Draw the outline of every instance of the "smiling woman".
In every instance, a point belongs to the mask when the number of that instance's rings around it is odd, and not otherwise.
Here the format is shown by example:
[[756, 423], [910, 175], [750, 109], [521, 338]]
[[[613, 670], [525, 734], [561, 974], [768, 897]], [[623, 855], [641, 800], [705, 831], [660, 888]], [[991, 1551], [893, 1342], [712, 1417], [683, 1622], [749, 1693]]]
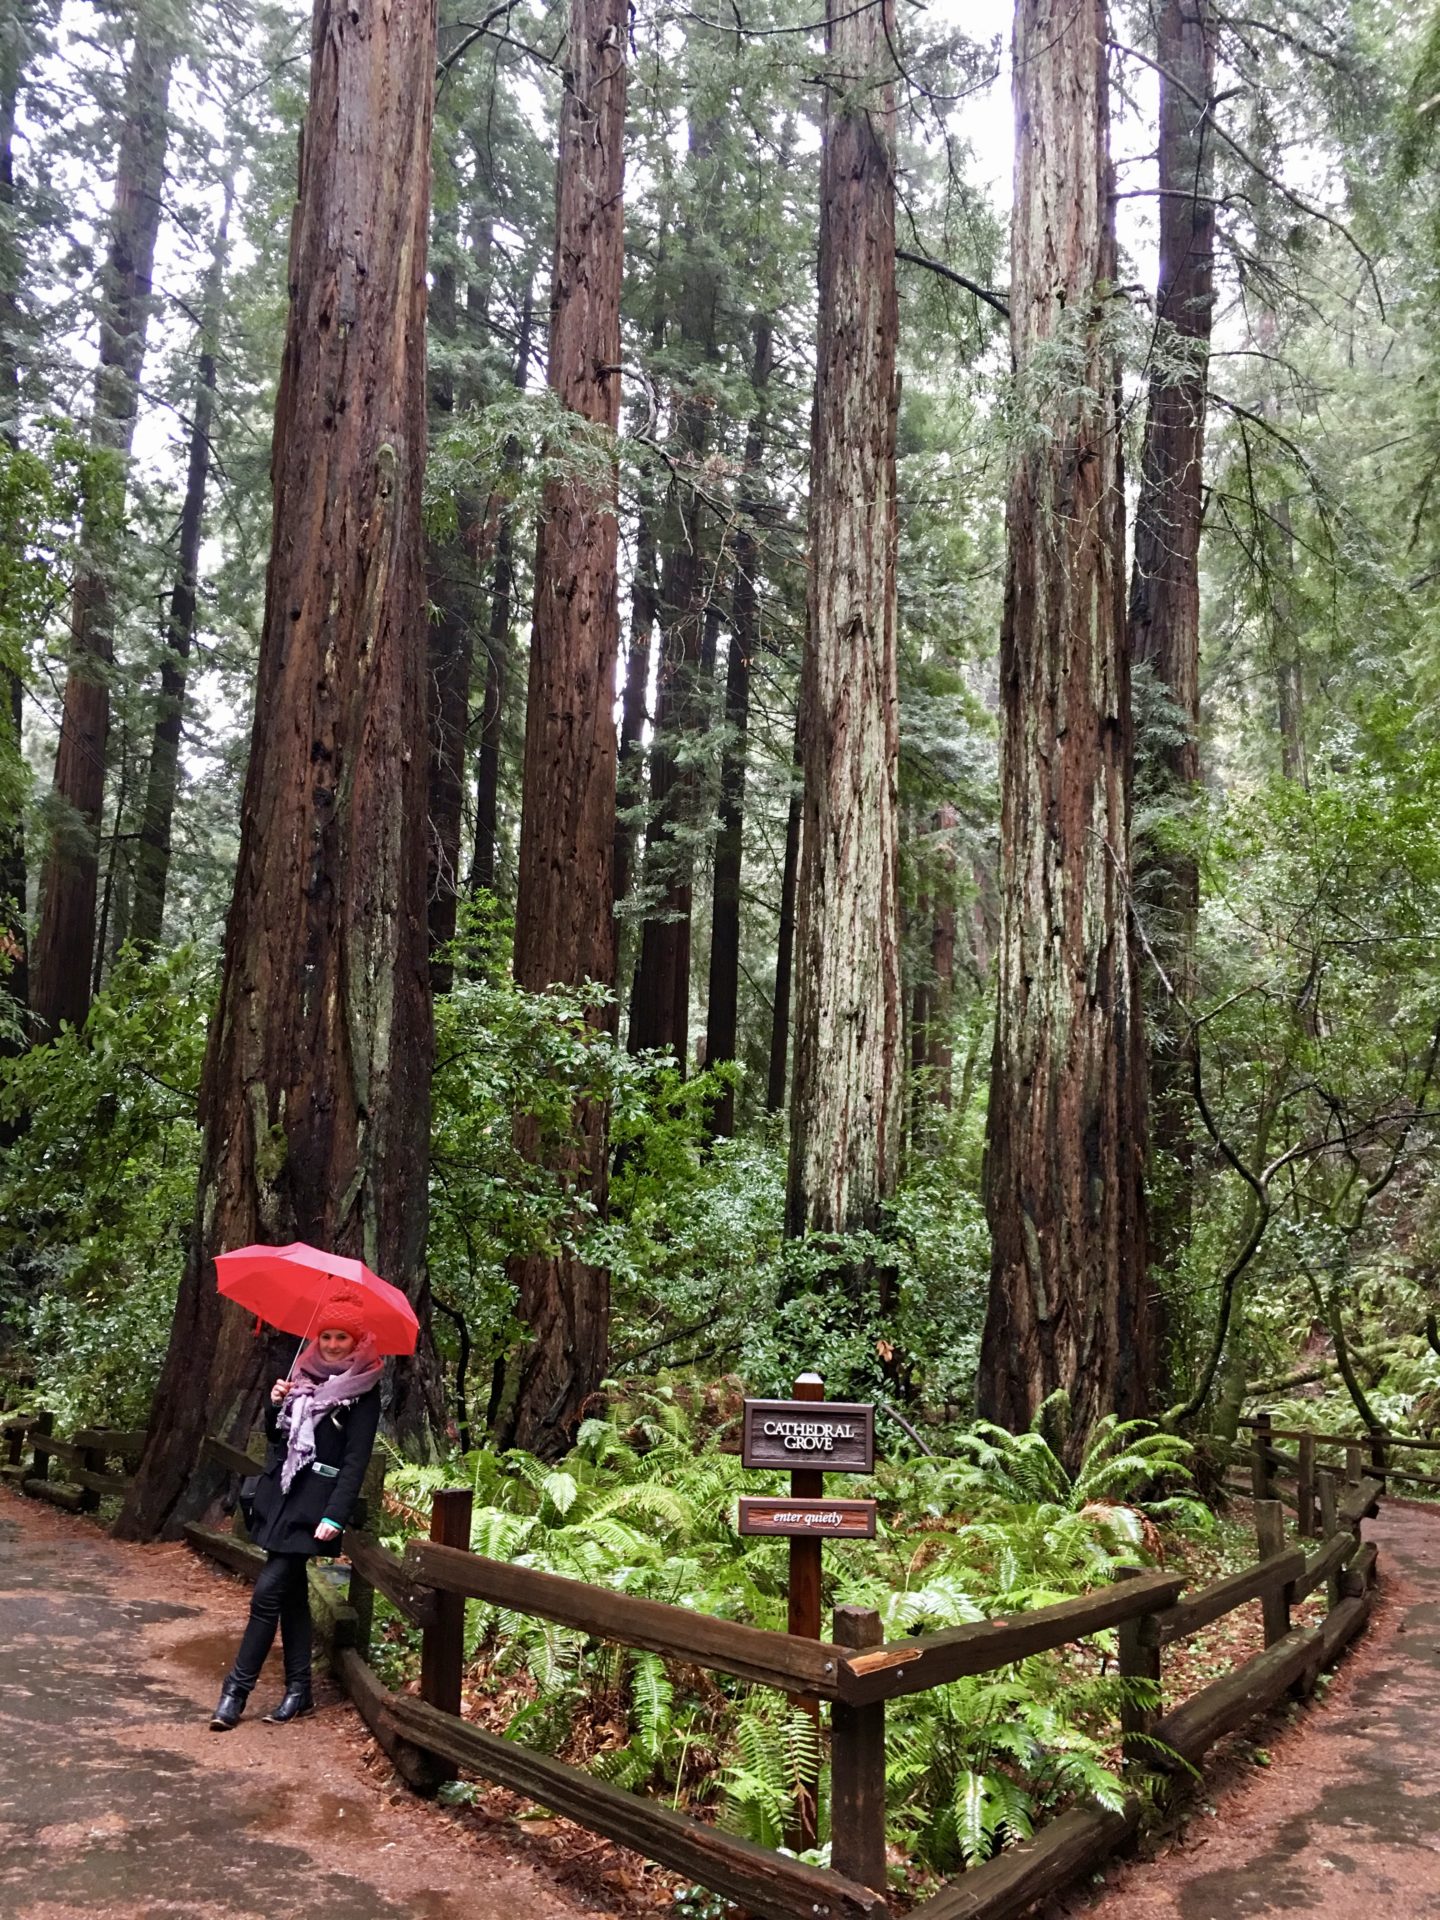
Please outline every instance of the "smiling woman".
[[371, 1455], [378, 1425], [383, 1361], [366, 1323], [366, 1300], [357, 1290], [336, 1293], [319, 1311], [320, 1333], [303, 1351], [291, 1377], [275, 1380], [264, 1409], [270, 1457], [245, 1506], [255, 1541], [269, 1554], [253, 1590], [249, 1623], [210, 1722], [212, 1731], [229, 1731], [238, 1723], [279, 1627], [283, 1638], [285, 1694], [266, 1719], [281, 1724], [313, 1710], [308, 1559], [331, 1548], [349, 1519]]

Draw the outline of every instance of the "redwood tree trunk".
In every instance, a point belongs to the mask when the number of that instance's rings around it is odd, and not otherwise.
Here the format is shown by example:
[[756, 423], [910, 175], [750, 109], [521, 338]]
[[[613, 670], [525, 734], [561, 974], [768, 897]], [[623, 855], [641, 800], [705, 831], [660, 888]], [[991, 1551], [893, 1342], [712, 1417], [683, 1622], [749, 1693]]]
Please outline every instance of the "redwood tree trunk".
[[423, 1256], [426, 1221], [431, 1030], [425, 904], [425, 602], [421, 492], [426, 443], [424, 320], [430, 134], [436, 30], [433, 8], [316, 0], [309, 103], [289, 267], [291, 301], [272, 456], [275, 507], [253, 732], [220, 994], [201, 1087], [203, 1146], [195, 1226], [145, 1454], [120, 1526], [131, 1537], [171, 1529], [204, 1509], [217, 1490], [217, 1473], [198, 1461], [205, 1431], [243, 1438], [259, 1403], [261, 1357], [248, 1317], [216, 1296], [212, 1253], [247, 1242], [305, 1240], [364, 1259], [411, 1295], [422, 1324], [420, 1359], [397, 1368], [391, 1422], [412, 1437], [440, 1412]]
[[[515, 978], [527, 990], [594, 980], [613, 988], [616, 963], [614, 909], [616, 741], [613, 712], [618, 644], [617, 516], [614, 474], [597, 489], [578, 476], [552, 479], [546, 487], [537, 550], [526, 726], [515, 953]], [[551, 304], [549, 383], [564, 406], [613, 432], [618, 427], [627, 12], [622, 0], [571, 0], [557, 174], [556, 249]], [[563, 1449], [603, 1375], [608, 1347], [609, 1275], [568, 1252], [526, 1257], [512, 1270], [530, 1339], [506, 1433], [510, 1443], [551, 1455]], [[590, 1105], [577, 1114], [580, 1139], [562, 1173], [603, 1207], [606, 1188], [606, 1115]], [[522, 1147], [536, 1151], [534, 1133], [522, 1130]]]
[[88, 487], [81, 542], [87, 561], [77, 576], [72, 597], [71, 642], [53, 784], [56, 817], [42, 874], [39, 918], [32, 958], [32, 1008], [36, 1038], [51, 1038], [64, 1020], [78, 1027], [88, 1014], [96, 933], [99, 840], [109, 723], [109, 671], [113, 658], [111, 592], [126, 497], [126, 474], [138, 409], [139, 381], [145, 351], [168, 138], [167, 101], [174, 52], [170, 41], [142, 23], [133, 45], [126, 83], [107, 256], [101, 282], [100, 347], [91, 442], [103, 459]]
[[[710, 966], [707, 1001], [706, 1065], [734, 1059], [737, 1051], [740, 938], [740, 901], [751, 669], [760, 638], [758, 582], [759, 551], [755, 528], [761, 501], [758, 491], [766, 444], [765, 398], [772, 364], [772, 323], [766, 314], [755, 319], [752, 382], [757, 399], [745, 446], [745, 479], [740, 493], [731, 602], [731, 632], [725, 691], [726, 736], [720, 767], [719, 823], [714, 856]], [[734, 1129], [734, 1094], [728, 1090], [715, 1109], [712, 1123], [716, 1135], [729, 1136]]]
[[898, 700], [896, 634], [896, 467], [895, 108], [889, 49], [894, 37], [893, 0], [859, 12], [827, 0], [828, 72], [821, 175], [817, 380], [812, 441], [809, 598], [799, 720], [803, 808], [797, 918], [797, 980], [787, 1231], [791, 1236], [875, 1228], [898, 1175], [902, 1151], [902, 1022], [898, 880]]
[[931, 931], [931, 966], [932, 996], [924, 1062], [931, 1070], [933, 1096], [939, 1106], [948, 1110], [953, 1100], [953, 1064], [950, 1022], [952, 1014], [957, 936], [956, 879], [957, 863], [952, 840], [959, 817], [953, 804], [944, 801], [936, 813], [936, 827], [945, 840], [940, 853], [940, 877]]
[[[1158, 343], [1160, 360], [1151, 377], [1130, 597], [1131, 661], [1146, 665], [1167, 695], [1184, 734], [1155, 751], [1149, 773], [1154, 786], [1182, 802], [1199, 781], [1199, 572], [1208, 358], [1213, 309], [1214, 165], [1208, 106], [1214, 89], [1215, 41], [1208, 0], [1165, 0], [1158, 22], [1157, 50], [1160, 78]], [[1189, 1013], [1195, 994], [1199, 877], [1195, 855], [1183, 847], [1149, 852], [1138, 876], [1144, 909], [1155, 909], [1151, 939], [1174, 993], [1155, 982], [1146, 999], [1153, 1012], [1150, 1041], [1151, 1150], [1166, 1162], [1166, 1177], [1152, 1184], [1151, 1233], [1153, 1259], [1162, 1267], [1172, 1266], [1189, 1237], [1193, 1156]]]
[[1154, 1337], [1146, 1272], [1143, 1027], [1127, 917], [1132, 745], [1123, 609], [1123, 518], [1114, 358], [1104, 330], [1114, 261], [1103, 0], [1017, 0], [1013, 79], [1018, 134], [1012, 239], [1011, 336], [1022, 410], [1032, 429], [1013, 469], [1007, 508], [1008, 563], [1001, 645], [1001, 933], [985, 1186], [994, 1253], [977, 1397], [984, 1416], [1020, 1428], [1054, 1389], [1065, 1388], [1074, 1405], [1074, 1446], [1099, 1414], [1145, 1412], [1154, 1371]]
[[[459, 869], [466, 772], [466, 743], [474, 648], [473, 574], [465, 544], [466, 524], [472, 517], [467, 500], [456, 499], [455, 533], [426, 540], [427, 593], [433, 610], [428, 629], [427, 725], [428, 733], [428, 829], [427, 896], [432, 989], [439, 994], [450, 991], [454, 967], [443, 955], [456, 931], [460, 878]], [[429, 320], [432, 336], [454, 342], [457, 324], [457, 290], [455, 265], [449, 260], [435, 270]], [[432, 423], [437, 433], [454, 412], [454, 381], [449, 365], [437, 362], [430, 368], [429, 395]]]
[[159, 691], [148, 770], [144, 808], [136, 850], [131, 935], [141, 952], [152, 952], [161, 941], [171, 850], [171, 831], [178, 790], [180, 739], [198, 599], [198, 567], [211, 456], [211, 439], [216, 383], [216, 358], [233, 183], [227, 178], [223, 213], [207, 283], [199, 333], [199, 349], [185, 490], [180, 523], [175, 577], [164, 635]]
[[[500, 758], [510, 674], [515, 576], [514, 553], [514, 510], [507, 501], [501, 512], [494, 554], [487, 641], [487, 666], [476, 774], [476, 818], [469, 891], [495, 889]], [[527, 279], [519, 329], [514, 384], [522, 392], [527, 384], [534, 311], [532, 285]], [[518, 437], [509, 437], [505, 451], [505, 471], [508, 478], [518, 477], [523, 452]]]
[[776, 965], [766, 1106], [768, 1113], [777, 1113], [785, 1108], [789, 1067], [794, 936], [802, 815], [802, 796], [798, 787], [793, 789], [788, 804], [777, 934]]
[[[657, 499], [652, 480], [642, 473], [637, 523], [617, 768], [616, 901], [621, 902], [628, 896], [636, 863], [635, 854], [639, 838], [637, 818], [643, 797], [642, 735], [647, 718], [651, 659], [658, 605]], [[665, 341], [665, 312], [657, 301], [649, 332], [652, 357], [660, 355]], [[663, 235], [658, 249], [663, 259]]]
[[[671, 483], [662, 530], [663, 559], [658, 596], [660, 656], [650, 760], [645, 878], [657, 899], [643, 921], [628, 1030], [629, 1050], [668, 1049], [684, 1071], [688, 1060], [695, 831], [698, 823], [700, 775], [694, 749], [707, 724], [709, 680], [704, 664], [708, 585], [713, 559], [707, 548], [709, 529], [698, 480], [710, 438], [713, 402], [692, 385], [697, 369], [691, 366], [691, 386], [677, 398]], [[694, 233], [687, 230], [680, 321], [681, 344], [703, 364], [715, 359], [715, 280], [703, 256], [693, 251]], [[700, 123], [691, 129], [690, 164], [695, 192], [708, 180], [714, 128]]]

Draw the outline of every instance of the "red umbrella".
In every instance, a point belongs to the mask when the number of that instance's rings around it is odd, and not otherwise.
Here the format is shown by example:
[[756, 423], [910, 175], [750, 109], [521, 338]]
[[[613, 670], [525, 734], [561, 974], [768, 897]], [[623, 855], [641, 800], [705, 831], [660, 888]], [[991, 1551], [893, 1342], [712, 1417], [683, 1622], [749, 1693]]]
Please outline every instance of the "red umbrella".
[[300, 1242], [284, 1246], [254, 1245], [215, 1256], [218, 1291], [284, 1332], [303, 1338], [324, 1327], [323, 1308], [338, 1296], [361, 1299], [366, 1327], [381, 1354], [413, 1354], [418, 1334], [418, 1318], [405, 1295], [358, 1260], [332, 1254]]

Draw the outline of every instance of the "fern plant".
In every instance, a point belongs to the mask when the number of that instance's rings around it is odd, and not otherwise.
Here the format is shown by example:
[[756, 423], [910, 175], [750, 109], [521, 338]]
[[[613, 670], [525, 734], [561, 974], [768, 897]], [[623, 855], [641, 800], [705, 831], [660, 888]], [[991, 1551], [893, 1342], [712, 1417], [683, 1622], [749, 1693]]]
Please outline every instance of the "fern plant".
[[[854, 1490], [873, 1493], [881, 1507], [876, 1540], [835, 1542], [826, 1550], [826, 1599], [876, 1607], [888, 1640], [948, 1628], [1079, 1594], [1149, 1555], [1157, 1540], [1155, 1522], [1209, 1518], [1173, 1486], [1184, 1484], [1189, 1447], [1138, 1422], [1102, 1421], [1073, 1474], [1061, 1457], [1068, 1407], [1052, 1400], [1024, 1436], [981, 1425], [961, 1438], [953, 1459], [891, 1462]], [[756, 1483], [711, 1432], [697, 1431], [696, 1400], [658, 1383], [583, 1424], [570, 1455], [558, 1466], [519, 1452], [466, 1456], [475, 1499], [471, 1543], [479, 1554], [776, 1630], [785, 1628], [788, 1551], [784, 1540], [737, 1536], [734, 1500]], [[554, 1750], [568, 1747], [613, 1784], [695, 1805], [719, 1797], [724, 1825], [765, 1846], [781, 1845], [792, 1825], [800, 1783], [819, 1774], [820, 1839], [828, 1836], [828, 1781], [813, 1722], [779, 1695], [609, 1644], [520, 1612], [472, 1601], [466, 1610], [469, 1654], [525, 1698], [506, 1728], [511, 1737]], [[1057, 1654], [896, 1702], [887, 1719], [891, 1831], [916, 1861], [944, 1874], [1022, 1837], [1050, 1810], [1076, 1796], [1116, 1805], [1123, 1788], [1105, 1760], [1126, 1685]], [[433, 1491], [456, 1480], [453, 1468], [398, 1466], [386, 1484], [397, 1533], [417, 1528]]]
[[1104, 1741], [1091, 1727], [1110, 1723], [1124, 1698], [1154, 1691], [1143, 1684], [1109, 1678], [1077, 1680], [1050, 1656], [1039, 1656], [1000, 1672], [978, 1675], [895, 1704], [887, 1728], [887, 1784], [893, 1832], [904, 1836], [912, 1855], [942, 1874], [990, 1857], [1004, 1843], [1026, 1839], [1054, 1806], [1076, 1797], [1114, 1808], [1122, 1804], [1125, 1787], [1107, 1761]]

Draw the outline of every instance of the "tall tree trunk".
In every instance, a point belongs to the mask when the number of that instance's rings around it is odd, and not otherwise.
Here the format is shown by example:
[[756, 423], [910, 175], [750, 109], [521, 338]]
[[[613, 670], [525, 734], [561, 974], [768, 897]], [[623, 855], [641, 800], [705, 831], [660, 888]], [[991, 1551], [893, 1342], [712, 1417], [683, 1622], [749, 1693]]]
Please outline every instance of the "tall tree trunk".
[[789, 1072], [790, 1039], [794, 940], [803, 801], [798, 775], [799, 744], [797, 738], [795, 767], [792, 773], [792, 789], [788, 803], [777, 936], [776, 967], [766, 1105], [767, 1113], [778, 1113], [785, 1109]]
[[[21, 319], [19, 292], [22, 263], [18, 242], [12, 227], [15, 192], [13, 147], [21, 79], [28, 50], [21, 21], [24, 9], [18, 8], [7, 29], [0, 29], [0, 435], [12, 452], [19, 446], [20, 386], [18, 347]], [[0, 822], [0, 939], [5, 951], [0, 963], [6, 987], [23, 1013], [29, 1004], [29, 964], [27, 930], [27, 875], [22, 814], [17, 804], [13, 818]], [[0, 662], [0, 723], [5, 729], [5, 749], [17, 769], [23, 762], [23, 680], [15, 665]], [[15, 1043], [0, 1040], [0, 1054], [16, 1051]]]
[[[1209, 132], [1215, 65], [1215, 31], [1207, 0], [1164, 0], [1156, 31], [1160, 86], [1159, 202], [1160, 250], [1157, 295], [1157, 364], [1151, 376], [1130, 596], [1131, 662], [1148, 667], [1172, 706], [1181, 734], [1167, 726], [1167, 742], [1151, 754], [1150, 783], [1173, 801], [1183, 802], [1199, 782], [1199, 572], [1208, 360], [1214, 297], [1214, 154]], [[1189, 1238], [1193, 1165], [1190, 1008], [1195, 996], [1199, 879], [1197, 859], [1187, 848], [1148, 850], [1137, 877], [1145, 908], [1154, 910], [1151, 940], [1172, 988], [1148, 992], [1150, 1028], [1151, 1152], [1167, 1164], [1168, 1178], [1151, 1182], [1151, 1256], [1159, 1267], [1172, 1267]]]
[[[454, 967], [445, 955], [457, 927], [460, 849], [463, 822], [468, 721], [474, 647], [473, 575], [465, 543], [466, 524], [474, 518], [472, 504], [456, 497], [456, 529], [451, 535], [426, 539], [427, 591], [432, 612], [428, 629], [427, 720], [428, 745], [428, 829], [427, 891], [431, 986], [436, 994], [450, 991]], [[433, 277], [429, 321], [431, 337], [454, 345], [457, 329], [457, 277], [453, 260], [438, 264]], [[432, 437], [445, 430], [455, 410], [454, 378], [450, 365], [437, 356], [430, 367], [428, 386]]]
[[[751, 668], [760, 641], [757, 517], [763, 503], [760, 488], [767, 436], [766, 398], [773, 358], [771, 317], [755, 316], [752, 379], [757, 404], [748, 429], [734, 553], [734, 581], [731, 598], [731, 632], [725, 691], [726, 736], [720, 767], [719, 827], [714, 852], [711, 945], [707, 1006], [706, 1066], [734, 1059], [737, 1051], [740, 938], [740, 900]], [[716, 1135], [729, 1136], [734, 1129], [734, 1093], [728, 1089], [714, 1111], [712, 1123]]]
[[[624, 901], [630, 892], [638, 835], [636, 817], [643, 798], [642, 735], [649, 711], [647, 706], [654, 630], [659, 606], [657, 533], [657, 501], [652, 478], [642, 473], [637, 521], [635, 558], [632, 576], [631, 611], [623, 693], [617, 771], [616, 901]], [[665, 313], [657, 301], [650, 334], [652, 358], [663, 350], [665, 337]], [[663, 235], [658, 250], [663, 260]]]
[[[495, 889], [500, 759], [511, 661], [514, 587], [514, 511], [508, 500], [502, 510], [496, 537], [487, 640], [487, 667], [476, 775], [476, 813], [470, 891]], [[527, 279], [521, 314], [514, 379], [516, 389], [523, 392], [527, 383], [534, 315], [533, 284]], [[518, 478], [523, 450], [517, 435], [506, 440], [504, 470], [508, 481]]]
[[1020, 1428], [1054, 1389], [1066, 1389], [1074, 1407], [1073, 1447], [1100, 1413], [1141, 1414], [1149, 1403], [1155, 1344], [1146, 1271], [1143, 1026], [1128, 923], [1128, 871], [1133, 751], [1123, 613], [1123, 514], [1114, 362], [1105, 320], [1115, 268], [1103, 0], [1017, 0], [1013, 74], [1018, 139], [1012, 236], [1011, 335], [1022, 407], [1033, 427], [1013, 469], [1007, 506], [1008, 563], [1001, 647], [1001, 942], [985, 1188], [994, 1252], [978, 1389], [982, 1414]]
[[199, 559], [211, 457], [211, 436], [216, 386], [216, 359], [234, 179], [227, 176], [222, 215], [206, 285], [198, 338], [199, 347], [185, 488], [179, 531], [175, 575], [164, 634], [159, 691], [135, 867], [132, 936], [141, 953], [153, 952], [161, 940], [171, 854], [171, 831], [178, 790], [179, 754], [190, 657], [196, 623]]
[[303, 1240], [363, 1258], [410, 1295], [421, 1321], [419, 1356], [396, 1367], [390, 1421], [412, 1439], [443, 1415], [425, 1271], [431, 1025], [425, 907], [425, 601], [421, 496], [426, 444], [425, 321], [430, 133], [437, 30], [433, 7], [356, 9], [317, 0], [312, 27], [310, 94], [288, 273], [291, 301], [272, 456], [275, 507], [254, 720], [220, 996], [201, 1085], [203, 1145], [194, 1229], [145, 1453], [119, 1527], [129, 1537], [172, 1531], [214, 1499], [220, 1476], [199, 1458], [206, 1429], [236, 1440], [247, 1433], [259, 1402], [261, 1357], [248, 1317], [216, 1295], [213, 1251], [251, 1242]]
[[638, 834], [634, 814], [642, 802], [642, 735], [648, 715], [647, 698], [658, 601], [657, 550], [654, 503], [644, 482], [637, 519], [635, 556], [617, 764], [617, 796], [616, 897], [619, 902], [629, 895]]
[[[629, 1050], [668, 1049], [684, 1071], [688, 1059], [694, 856], [701, 776], [694, 749], [708, 721], [707, 678], [703, 660], [712, 556], [707, 550], [708, 517], [698, 482], [711, 434], [713, 403], [694, 387], [697, 369], [691, 366], [690, 385], [676, 403], [672, 480], [662, 528], [663, 561], [657, 598], [661, 648], [651, 749], [645, 868], [646, 886], [659, 896], [643, 920], [628, 1031]], [[681, 342], [704, 366], [716, 357], [715, 273], [691, 250], [694, 233], [688, 233], [680, 323]], [[710, 124], [692, 124], [690, 150], [693, 191], [711, 156], [715, 130]]]
[[124, 824], [131, 791], [130, 771], [131, 765], [129, 729], [122, 724], [114, 787], [114, 816], [100, 898], [91, 987], [92, 998], [99, 994], [107, 971], [128, 933], [130, 882], [128, 855], [124, 851], [126, 838]]
[[804, 804], [797, 914], [798, 973], [786, 1225], [791, 1236], [875, 1228], [898, 1176], [902, 1147], [902, 1018], [900, 952], [896, 591], [896, 454], [895, 107], [889, 47], [894, 41], [893, 0], [861, 11], [827, 0], [828, 70], [821, 173], [817, 378], [811, 460], [810, 582], [799, 719]]
[[[614, 475], [597, 489], [578, 476], [552, 479], [546, 488], [538, 541], [527, 709], [515, 953], [515, 979], [528, 990], [595, 979], [613, 988], [615, 969], [614, 897], [616, 742], [613, 712], [618, 644], [617, 516]], [[549, 382], [563, 406], [613, 432], [618, 427], [627, 15], [623, 0], [571, 0], [557, 174], [556, 251], [551, 303]], [[603, 1375], [608, 1349], [609, 1275], [568, 1251], [520, 1259], [512, 1271], [530, 1338], [508, 1427], [509, 1443], [552, 1455], [562, 1450]], [[593, 1103], [579, 1110], [577, 1148], [561, 1172], [603, 1208], [607, 1174], [606, 1113]], [[523, 1150], [537, 1152], [534, 1130], [520, 1134]]]
[[951, 839], [959, 819], [953, 804], [943, 801], [936, 814], [936, 827], [945, 840], [940, 853], [941, 875], [933, 915], [930, 952], [932, 992], [924, 1061], [931, 1073], [933, 1098], [946, 1111], [951, 1107], [953, 1095], [953, 1065], [950, 1022], [952, 1014], [957, 933], [957, 912], [955, 890], [957, 863]]
[[101, 282], [99, 366], [96, 374], [92, 443], [103, 459], [89, 483], [82, 528], [82, 551], [87, 557], [73, 588], [70, 650], [53, 784], [55, 817], [42, 875], [39, 919], [32, 958], [34, 1031], [40, 1040], [54, 1035], [63, 1020], [79, 1026], [88, 1012], [96, 931], [99, 832], [104, 795], [109, 714], [109, 671], [113, 658], [112, 585], [127, 491], [127, 468], [135, 428], [149, 314], [168, 136], [167, 102], [174, 46], [142, 18], [132, 47], [119, 141], [108, 250]]

